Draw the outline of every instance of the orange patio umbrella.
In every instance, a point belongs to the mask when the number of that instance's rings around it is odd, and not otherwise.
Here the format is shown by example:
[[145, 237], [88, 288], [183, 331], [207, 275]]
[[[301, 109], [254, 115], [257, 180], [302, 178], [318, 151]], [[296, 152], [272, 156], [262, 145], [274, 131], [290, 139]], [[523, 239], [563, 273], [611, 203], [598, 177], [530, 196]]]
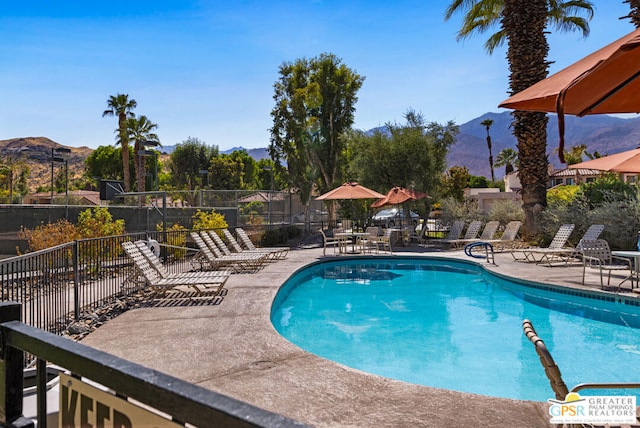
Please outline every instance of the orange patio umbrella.
[[420, 192], [414, 190], [401, 187], [395, 186], [389, 190], [389, 191], [384, 197], [378, 200], [371, 205], [372, 208], [377, 208], [390, 205], [398, 205], [408, 201], [412, 201], [429, 197], [426, 193]]
[[640, 173], [640, 148], [635, 149], [615, 154], [602, 157], [575, 164], [569, 165], [568, 168], [573, 169], [590, 169], [610, 172], [629, 173]]
[[359, 199], [377, 199], [382, 198], [385, 196], [371, 189], [360, 185], [356, 182], [346, 182], [340, 186], [316, 198], [318, 200], [336, 200]]
[[640, 113], [640, 40], [640, 29], [634, 31], [541, 81], [503, 101], [499, 106], [517, 110], [545, 112], [556, 112], [558, 115], [560, 138], [559, 150], [560, 158], [563, 162], [564, 138], [564, 113], [579, 116], [594, 114]]

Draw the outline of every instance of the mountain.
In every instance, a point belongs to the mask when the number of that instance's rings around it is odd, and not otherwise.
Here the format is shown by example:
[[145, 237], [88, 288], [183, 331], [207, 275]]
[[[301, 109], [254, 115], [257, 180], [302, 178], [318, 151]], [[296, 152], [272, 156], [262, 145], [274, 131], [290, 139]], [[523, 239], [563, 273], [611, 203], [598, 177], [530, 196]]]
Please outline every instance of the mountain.
[[[447, 160], [449, 166], [466, 166], [472, 175], [490, 177], [487, 142], [487, 130], [481, 123], [486, 119], [494, 120], [489, 132], [492, 142], [492, 152], [494, 159], [503, 148], [516, 148], [516, 140], [511, 133], [510, 125], [512, 121], [511, 113], [507, 111], [502, 113], [486, 113], [479, 117], [460, 125], [460, 132], [457, 137], [457, 142], [451, 147]], [[585, 144], [589, 153], [598, 152], [603, 155], [615, 153], [635, 148], [640, 145], [640, 117], [626, 119], [604, 115], [591, 115], [580, 118], [573, 116], [565, 116], [565, 146], [568, 150], [572, 146]], [[45, 137], [26, 137], [6, 140], [0, 140], [0, 162], [9, 157], [24, 159], [30, 169], [29, 187], [33, 192], [38, 186], [49, 185], [51, 178], [51, 150], [58, 148], [70, 149], [70, 153], [55, 153], [68, 161], [70, 179], [81, 176], [84, 168], [84, 160], [94, 151], [87, 147], [73, 147], [63, 146]], [[556, 168], [564, 168], [555, 152], [558, 145], [558, 124], [556, 115], [550, 115], [547, 131], [547, 151], [550, 163]], [[267, 148], [245, 149], [256, 160], [269, 158]], [[497, 168], [493, 171], [498, 179], [504, 175], [504, 168]], [[161, 147], [163, 153], [171, 153], [176, 146]], [[244, 148], [235, 147], [221, 152], [227, 154]], [[61, 164], [55, 163], [54, 167], [58, 168]], [[371, 133], [374, 129], [365, 132]]]
[[[503, 148], [511, 148], [516, 149], [516, 140], [511, 131], [510, 126], [512, 119], [510, 111], [502, 113], [486, 113], [481, 116], [461, 125], [456, 144], [451, 148], [447, 159], [449, 166], [457, 165], [467, 167], [472, 175], [490, 177], [487, 142], [487, 129], [480, 123], [486, 119], [490, 119], [494, 121], [489, 130], [492, 143], [492, 152], [494, 159]], [[592, 153], [596, 151], [603, 155], [615, 153], [635, 148], [640, 145], [640, 117], [626, 119], [604, 115], [591, 115], [583, 117], [565, 116], [565, 149], [585, 143], [588, 152]], [[567, 167], [558, 161], [557, 149], [559, 140], [557, 115], [549, 115], [549, 120], [547, 128], [547, 152], [549, 161], [556, 169]], [[496, 168], [494, 172], [497, 179], [504, 175], [504, 168]]]

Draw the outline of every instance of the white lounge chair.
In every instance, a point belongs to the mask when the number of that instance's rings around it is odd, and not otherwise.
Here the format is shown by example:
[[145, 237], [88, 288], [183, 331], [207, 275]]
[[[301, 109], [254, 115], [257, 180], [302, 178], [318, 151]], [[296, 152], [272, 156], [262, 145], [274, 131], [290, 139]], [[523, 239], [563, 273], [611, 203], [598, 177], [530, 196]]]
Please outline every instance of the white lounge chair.
[[[567, 243], [571, 234], [575, 227], [575, 224], [564, 224], [559, 228], [549, 246], [545, 248], [538, 248], [540, 247], [519, 249], [511, 251], [514, 260], [519, 261], [537, 263], [547, 262], [551, 266], [553, 262], [562, 261], [565, 265], [576, 250], [572, 247], [568, 247]], [[521, 257], [517, 256], [516, 253], [522, 253]]]
[[253, 250], [259, 249], [264, 250], [268, 250], [276, 253], [275, 255], [277, 259], [284, 259], [288, 253], [290, 249], [289, 247], [263, 247], [259, 248], [255, 246], [249, 237], [246, 233], [242, 228], [235, 228], [237, 236], [241, 243], [246, 249]]
[[153, 268], [146, 258], [134, 243], [130, 241], [124, 241], [122, 246], [126, 254], [133, 260], [137, 273], [142, 276], [144, 281], [154, 292], [154, 296], [161, 298], [166, 296], [169, 291], [175, 290], [188, 297], [190, 297], [183, 288], [186, 287], [193, 289], [197, 296], [216, 296], [220, 294], [229, 276], [223, 275], [209, 278], [180, 276], [180, 275], [161, 277], [157, 270]]

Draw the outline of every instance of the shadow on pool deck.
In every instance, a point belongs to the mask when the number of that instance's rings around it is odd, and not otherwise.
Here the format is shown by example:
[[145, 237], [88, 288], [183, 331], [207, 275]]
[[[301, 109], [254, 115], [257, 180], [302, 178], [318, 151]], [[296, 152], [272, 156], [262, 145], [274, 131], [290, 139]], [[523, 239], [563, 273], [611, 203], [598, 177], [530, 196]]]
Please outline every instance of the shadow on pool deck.
[[[290, 252], [286, 260], [271, 264], [258, 273], [233, 275], [226, 285], [228, 292], [221, 304], [213, 306], [143, 308], [130, 311], [108, 322], [83, 340], [84, 344], [91, 346], [266, 409], [318, 427], [549, 427], [548, 405], [544, 403], [495, 398], [415, 385], [368, 374], [312, 355], [292, 344], [278, 334], [270, 323], [271, 302], [281, 284], [297, 269], [322, 257], [322, 249], [304, 249]], [[552, 267], [538, 266], [516, 262], [508, 253], [497, 255], [495, 267], [479, 259], [475, 261], [499, 273], [551, 284], [581, 287], [582, 266]], [[459, 251], [426, 254], [472, 260]], [[599, 289], [598, 273], [588, 272], [589, 289]], [[540, 365], [529, 368], [532, 372], [543, 370]]]

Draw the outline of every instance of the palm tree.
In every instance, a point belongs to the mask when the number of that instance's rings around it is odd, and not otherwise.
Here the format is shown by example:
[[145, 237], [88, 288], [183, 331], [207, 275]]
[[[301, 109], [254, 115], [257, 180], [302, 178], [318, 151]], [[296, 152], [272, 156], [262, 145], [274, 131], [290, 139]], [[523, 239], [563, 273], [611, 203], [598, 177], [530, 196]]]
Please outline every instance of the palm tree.
[[492, 145], [490, 134], [490, 128], [492, 125], [494, 121], [491, 119], [486, 119], [481, 122], [481, 125], [485, 127], [487, 132], [487, 143], [489, 154], [489, 162], [491, 174], [491, 179], [493, 183], [495, 179], [495, 178], [493, 166]]
[[124, 191], [129, 193], [130, 189], [129, 152], [129, 138], [126, 123], [127, 119], [135, 116], [132, 110], [137, 106], [137, 102], [133, 99], [129, 99], [128, 94], [119, 94], [110, 96], [107, 102], [108, 108], [103, 112], [102, 116], [118, 116], [118, 129], [115, 131], [118, 133], [117, 142], [121, 145], [122, 151], [123, 176], [124, 182]]
[[498, 167], [505, 166], [505, 176], [514, 171], [514, 166], [517, 165], [518, 159], [518, 154], [514, 149], [510, 148], [505, 148], [499, 152], [493, 165], [494, 167]]
[[[446, 10], [445, 19], [449, 19], [456, 12], [465, 11], [462, 27], [458, 33], [458, 39], [463, 39], [476, 32], [483, 33], [500, 23], [500, 30], [492, 35], [485, 44], [486, 50], [490, 53], [507, 39], [508, 43], [507, 55], [510, 71], [510, 94], [514, 94], [547, 77], [549, 64], [547, 57], [549, 49], [545, 34], [548, 24], [562, 31], [578, 29], [586, 36], [589, 31], [588, 20], [575, 15], [580, 12], [585, 12], [590, 20], [593, 14], [593, 4], [586, 0], [454, 0]], [[513, 131], [518, 141], [517, 146], [519, 154], [519, 176], [522, 186], [523, 207], [525, 218], [523, 232], [524, 238], [529, 238], [537, 232], [536, 213], [546, 206], [547, 159], [546, 152], [546, 127], [548, 119], [545, 113], [514, 111]]]
[[630, 14], [621, 18], [629, 18], [630, 20], [636, 28], [640, 28], [640, 0], [624, 0], [624, 3], [629, 3], [630, 9], [631, 9]]
[[135, 171], [137, 187], [138, 192], [145, 192], [145, 156], [139, 154], [141, 150], [145, 150], [145, 143], [153, 142], [156, 145], [160, 145], [158, 135], [152, 132], [159, 126], [151, 121], [144, 115], [137, 117], [131, 117], [126, 120], [127, 135], [128, 139], [134, 141], [134, 156], [136, 156], [135, 167]]

